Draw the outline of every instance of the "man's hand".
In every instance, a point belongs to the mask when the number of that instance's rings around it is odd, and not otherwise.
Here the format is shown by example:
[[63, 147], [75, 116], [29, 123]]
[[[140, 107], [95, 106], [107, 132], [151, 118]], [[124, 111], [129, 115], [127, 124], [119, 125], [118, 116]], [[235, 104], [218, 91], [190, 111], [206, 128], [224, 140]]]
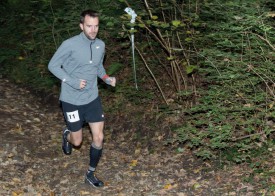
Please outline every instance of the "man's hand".
[[116, 83], [116, 78], [114, 77], [108, 77], [107, 79], [106, 77], [106, 82], [112, 86], [115, 87]]
[[80, 79], [80, 89], [81, 89], [85, 88], [87, 81], [85, 80]]

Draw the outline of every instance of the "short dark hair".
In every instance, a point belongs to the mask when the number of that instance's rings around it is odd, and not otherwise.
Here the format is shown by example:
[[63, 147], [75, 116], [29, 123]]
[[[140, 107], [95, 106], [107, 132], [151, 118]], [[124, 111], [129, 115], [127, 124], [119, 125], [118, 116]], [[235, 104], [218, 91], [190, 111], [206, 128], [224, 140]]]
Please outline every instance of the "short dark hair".
[[87, 15], [94, 18], [99, 17], [99, 13], [93, 10], [89, 9], [84, 11], [83, 11], [80, 16], [80, 23], [83, 24], [84, 22], [85, 15], [86, 17]]

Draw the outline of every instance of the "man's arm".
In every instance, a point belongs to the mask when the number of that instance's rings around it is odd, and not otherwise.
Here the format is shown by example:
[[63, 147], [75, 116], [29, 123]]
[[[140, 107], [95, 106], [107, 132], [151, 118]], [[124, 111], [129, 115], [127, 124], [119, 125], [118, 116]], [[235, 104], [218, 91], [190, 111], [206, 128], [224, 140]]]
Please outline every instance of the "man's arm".
[[55, 53], [49, 63], [48, 66], [49, 71], [63, 82], [64, 82], [76, 89], [80, 89], [81, 87], [80, 80], [78, 79], [73, 78], [60, 66], [64, 65], [64, 64], [71, 54], [70, 46], [65, 42], [64, 41]]
[[103, 53], [102, 58], [99, 65], [98, 72], [98, 77], [99, 77], [106, 83], [114, 87], [115, 87], [116, 83], [116, 79], [115, 77], [111, 77], [107, 75], [104, 67], [103, 66], [104, 55]]

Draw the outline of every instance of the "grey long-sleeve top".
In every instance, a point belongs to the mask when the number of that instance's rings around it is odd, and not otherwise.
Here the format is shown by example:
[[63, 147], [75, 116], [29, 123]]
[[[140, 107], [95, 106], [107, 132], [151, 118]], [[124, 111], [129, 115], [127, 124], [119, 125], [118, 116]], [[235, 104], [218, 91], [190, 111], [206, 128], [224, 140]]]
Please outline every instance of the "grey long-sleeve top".
[[[87, 104], [97, 98], [98, 96], [97, 77], [104, 79], [108, 77], [103, 66], [103, 62], [105, 50], [105, 45], [103, 41], [99, 39], [92, 40], [88, 39], [84, 33], [82, 33], [64, 41], [54, 54], [48, 65], [48, 69], [58, 78], [62, 81], [60, 97], [60, 100], [71, 104], [78, 105], [83, 105]], [[80, 89], [80, 78], [87, 81], [85, 88]]]

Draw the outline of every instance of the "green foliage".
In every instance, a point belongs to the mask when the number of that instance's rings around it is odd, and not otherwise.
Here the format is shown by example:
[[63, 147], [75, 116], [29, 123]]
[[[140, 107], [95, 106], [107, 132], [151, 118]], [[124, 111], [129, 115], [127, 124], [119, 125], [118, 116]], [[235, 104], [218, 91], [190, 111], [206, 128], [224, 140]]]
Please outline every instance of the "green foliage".
[[[206, 158], [217, 157], [220, 153], [229, 155], [225, 156], [232, 161], [239, 162], [248, 161], [253, 156], [253, 152], [268, 141], [274, 131], [274, 127], [267, 125], [268, 118], [275, 116], [274, 97], [274, 80], [275, 76], [274, 55], [275, 51], [273, 46], [269, 43], [275, 43], [274, 35], [275, 31], [274, 27], [268, 16], [269, 10], [263, 8], [266, 6], [257, 2], [245, 1], [241, 3], [235, 3], [231, 2], [219, 4], [219, 1], [206, 3], [202, 9], [201, 18], [203, 18], [208, 27], [204, 33], [206, 39], [201, 43], [202, 49], [199, 53], [201, 60], [201, 65], [198, 70], [201, 75], [205, 76], [204, 80], [206, 89], [197, 88], [200, 97], [199, 104], [187, 111], [188, 115], [185, 123], [175, 131], [178, 133], [177, 141], [185, 144], [194, 149], [197, 155]], [[211, 18], [215, 12], [215, 19]], [[254, 9], [256, 5], [259, 9]]]
[[108, 75], [112, 75], [116, 74], [123, 68], [123, 64], [119, 63], [112, 63], [107, 69], [107, 71]]
[[[146, 66], [160, 92], [162, 93], [164, 101], [167, 103], [165, 88], [166, 84], [170, 83], [170, 89], [177, 93], [182, 89], [189, 90], [191, 87], [184, 76], [188, 75], [192, 75], [193, 71], [195, 71], [196, 62], [192, 60], [193, 54], [190, 50], [195, 48], [193, 44], [194, 40], [200, 37], [200, 32], [195, 29], [200, 28], [202, 25], [196, 14], [191, 14], [192, 10], [190, 6], [187, 10], [185, 2], [175, 1], [170, 0], [166, 1], [162, 1], [150, 0], [143, 3], [129, 3], [132, 8], [134, 9], [138, 16], [135, 24], [130, 23], [129, 15], [125, 14], [121, 17], [125, 26], [125, 31], [129, 33], [134, 33], [138, 42], [136, 46], [139, 55], [143, 60], [143, 62]], [[165, 68], [159, 71], [158, 65], [162, 63]], [[169, 75], [169, 78], [163, 78], [163, 74]], [[180, 66], [185, 63], [187, 68]], [[130, 30], [133, 26], [136, 30]]]

